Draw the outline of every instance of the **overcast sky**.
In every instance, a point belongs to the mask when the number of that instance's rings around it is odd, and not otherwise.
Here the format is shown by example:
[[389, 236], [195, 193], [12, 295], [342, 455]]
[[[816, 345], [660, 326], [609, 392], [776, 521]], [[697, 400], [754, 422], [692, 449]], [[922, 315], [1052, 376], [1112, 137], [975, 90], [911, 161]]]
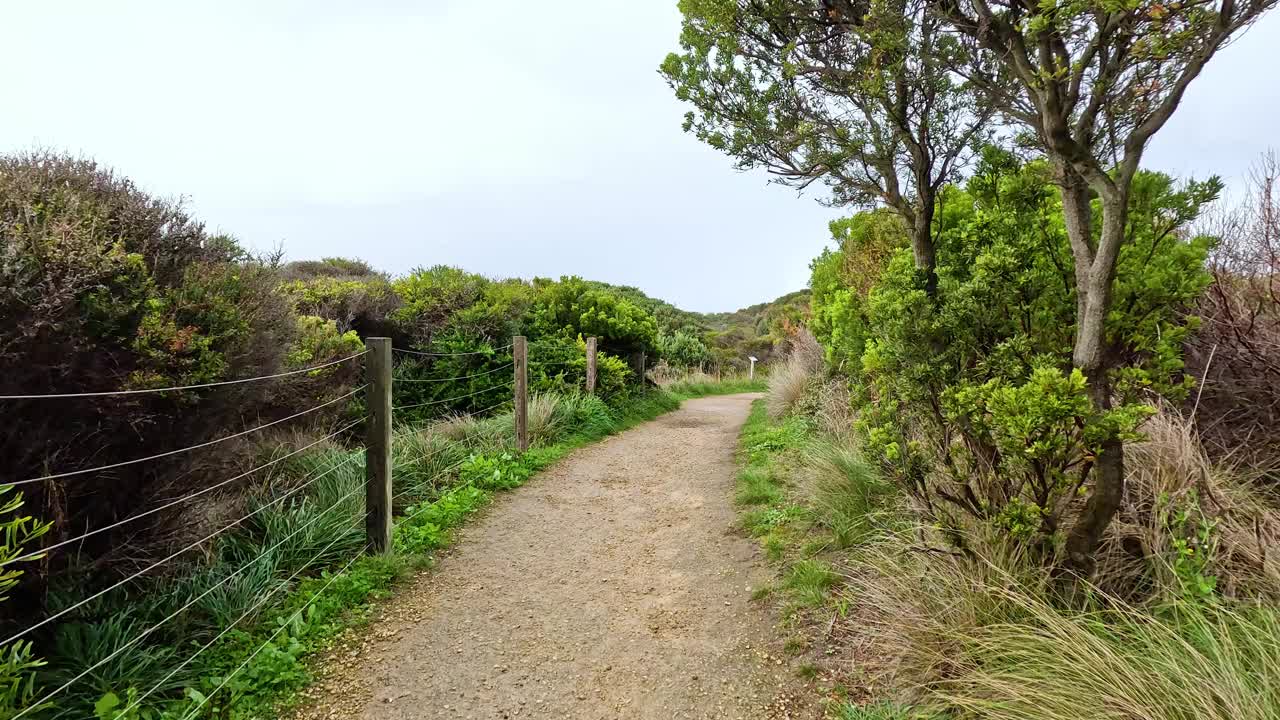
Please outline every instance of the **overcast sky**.
[[[60, 1], [5, 2], [0, 66], [6, 69], [0, 146], [5, 152], [41, 146], [78, 152], [115, 167], [155, 194], [187, 196], [200, 219], [258, 249], [282, 244], [291, 259], [356, 255], [391, 273], [444, 262], [493, 276], [575, 275], [632, 285], [694, 311], [731, 310], [805, 286], [809, 261], [827, 243], [826, 223], [838, 213], [756, 174], [737, 174], [729, 160], [680, 131], [683, 109], [655, 71], [664, 55], [675, 48], [680, 25], [675, 0], [557, 0], [553, 2], [418, 0], [198, 2]], [[1280, 83], [1275, 80], [1280, 17], [1271, 15], [1211, 64], [1149, 152], [1147, 166], [1185, 175], [1218, 173], [1231, 183], [1275, 137], [1274, 123], [1280, 115]]]

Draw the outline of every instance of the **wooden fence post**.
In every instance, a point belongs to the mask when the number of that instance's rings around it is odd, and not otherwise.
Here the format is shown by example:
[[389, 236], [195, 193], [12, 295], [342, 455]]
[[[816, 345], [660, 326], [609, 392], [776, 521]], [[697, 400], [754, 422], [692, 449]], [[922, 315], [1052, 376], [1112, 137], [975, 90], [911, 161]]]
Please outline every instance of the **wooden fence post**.
[[513, 340], [513, 355], [515, 379], [514, 383], [515, 393], [515, 428], [518, 449], [522, 452], [527, 451], [529, 447], [527, 417], [528, 406], [527, 365], [528, 358], [526, 337], [517, 335]]
[[391, 339], [382, 337], [370, 337], [365, 340], [368, 353], [366, 360], [367, 406], [365, 459], [366, 479], [366, 533], [371, 552], [378, 554], [385, 553], [391, 550], [392, 516], [392, 475], [391, 452], [392, 396], [392, 376]]
[[597, 378], [597, 337], [589, 337], [586, 341], [586, 394], [593, 394], [596, 386]]

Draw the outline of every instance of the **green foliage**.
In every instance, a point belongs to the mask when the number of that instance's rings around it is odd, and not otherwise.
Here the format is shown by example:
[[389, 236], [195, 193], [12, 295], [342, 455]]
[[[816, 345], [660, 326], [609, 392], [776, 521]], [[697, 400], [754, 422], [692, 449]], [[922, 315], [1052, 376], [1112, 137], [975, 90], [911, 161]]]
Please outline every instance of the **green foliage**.
[[811, 263], [811, 294], [812, 317], [809, 328], [825, 349], [829, 364], [847, 374], [856, 375], [860, 372], [862, 358], [870, 331], [866, 305], [867, 296], [885, 270], [889, 260], [897, 250], [907, 245], [907, 230], [899, 217], [887, 211], [877, 210], [831, 221], [830, 231], [837, 246], [835, 250], [826, 250]]
[[[129, 378], [133, 387], [212, 382], [227, 377], [236, 358], [249, 353], [254, 321], [264, 317], [288, 318], [281, 299], [270, 290], [276, 279], [274, 268], [250, 262], [235, 264], [199, 264], [188, 267], [179, 285], [160, 290], [146, 300], [131, 346], [138, 359], [138, 368]], [[287, 338], [291, 329], [286, 327], [282, 334]]]
[[392, 315], [398, 329], [417, 345], [432, 352], [450, 352], [437, 347], [437, 336], [445, 336], [455, 341], [463, 339], [476, 345], [486, 342], [505, 346], [506, 339], [517, 334], [523, 317], [533, 302], [534, 291], [532, 286], [520, 280], [496, 281], [450, 266], [435, 266], [427, 269], [419, 268], [392, 284], [402, 304]]
[[[24, 547], [48, 533], [52, 523], [42, 523], [30, 516], [21, 514], [24, 496], [11, 485], [0, 485], [0, 536], [3, 540], [0, 544], [0, 602], [4, 602], [23, 574], [16, 560], [29, 552]], [[21, 639], [0, 647], [0, 717], [7, 718], [30, 705], [34, 698], [36, 687], [35, 671], [44, 666], [44, 662], [37, 657], [31, 640]]]
[[[297, 332], [294, 344], [285, 357], [286, 367], [296, 368], [319, 364], [329, 360], [352, 355], [364, 349], [364, 343], [354, 330], [339, 332], [336, 322], [312, 315], [301, 315], [296, 317], [297, 325]], [[324, 373], [320, 369], [317, 373]]]
[[1196, 493], [1192, 492], [1177, 504], [1165, 495], [1157, 499], [1159, 518], [1170, 529], [1172, 557], [1169, 561], [1170, 568], [1181, 592], [1181, 600], [1192, 603], [1207, 602], [1216, 599], [1217, 579], [1210, 571], [1217, 548], [1218, 540], [1216, 534], [1218, 521], [1201, 510]]
[[[931, 299], [908, 251], [872, 231], [871, 219], [846, 233], [840, 250], [820, 258], [814, 265], [815, 315], [829, 354], [850, 375], [864, 408], [861, 423], [871, 457], [949, 527], [974, 518], [1031, 541], [1056, 535], [1063, 513], [1075, 503], [1104, 441], [1135, 439], [1138, 425], [1149, 413], [1148, 392], [1178, 399], [1190, 382], [1181, 375], [1181, 348], [1190, 324], [1185, 315], [1209, 280], [1202, 266], [1212, 241], [1187, 236], [1185, 227], [1217, 192], [1216, 181], [1176, 187], [1167, 176], [1141, 172], [1133, 187], [1130, 241], [1122, 249], [1107, 337], [1117, 362], [1110, 370], [1119, 402], [1101, 411], [1090, 400], [1085, 376], [1071, 368], [1076, 302], [1071, 257], [1059, 200], [1041, 163], [1020, 164], [1011, 156], [990, 149], [965, 189], [947, 188], [936, 223], [939, 289]], [[849, 282], [867, 274], [841, 275], [851, 255], [860, 267], [883, 267], [863, 291]]]
[[528, 479], [531, 471], [509, 453], [503, 453], [499, 455], [471, 455], [461, 466], [459, 474], [461, 482], [472, 485], [487, 491], [510, 490], [520, 486]]
[[487, 505], [491, 498], [491, 492], [469, 484], [457, 487], [445, 493], [433, 502], [420, 506], [408, 506], [403, 520], [396, 525], [396, 533], [394, 539], [396, 551], [405, 554], [423, 553], [445, 547], [450, 539], [449, 530], [458, 526], [467, 517]]
[[[363, 275], [350, 277], [345, 275], [318, 275], [310, 278], [289, 280], [279, 286], [278, 291], [291, 301], [296, 312], [301, 315], [317, 316], [334, 322], [340, 332], [344, 333], [358, 326], [367, 331], [380, 326], [398, 307], [400, 300], [387, 279], [380, 275]], [[299, 263], [294, 263], [284, 269], [286, 274], [298, 272], [295, 267]]]
[[683, 331], [678, 331], [672, 334], [660, 334], [657, 340], [658, 354], [671, 365], [682, 368], [688, 368], [697, 366], [709, 360], [710, 354], [706, 346], [696, 335]]
[[654, 317], [630, 301], [610, 291], [594, 287], [580, 278], [566, 276], [557, 281], [541, 279], [534, 281], [538, 291], [537, 301], [532, 311], [531, 327], [539, 336], [572, 339], [581, 336], [593, 336], [598, 337], [601, 351], [616, 355], [654, 351], [657, 338], [657, 323]]

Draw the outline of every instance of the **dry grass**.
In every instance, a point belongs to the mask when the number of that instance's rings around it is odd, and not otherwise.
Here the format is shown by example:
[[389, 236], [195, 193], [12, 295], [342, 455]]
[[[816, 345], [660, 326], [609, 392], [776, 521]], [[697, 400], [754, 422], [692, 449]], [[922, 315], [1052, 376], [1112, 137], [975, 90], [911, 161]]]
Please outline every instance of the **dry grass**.
[[774, 365], [769, 373], [766, 406], [770, 417], [776, 419], [784, 418], [805, 394], [811, 383], [820, 376], [824, 365], [824, 352], [821, 346], [808, 330], [800, 330], [793, 336], [790, 349], [784, 361]]
[[1280, 709], [1280, 617], [1273, 607], [1246, 604], [1173, 602], [1148, 608], [1094, 591], [1088, 610], [1066, 610], [1044, 572], [1009, 550], [984, 556], [959, 556], [927, 547], [917, 532], [887, 536], [856, 554], [846, 596], [857, 604], [852, 645], [873, 648], [859, 655], [859, 667], [884, 696], [960, 717], [1057, 720], [1084, 718], [1175, 720], [1244, 718], [1248, 720], [1279, 717]]
[[838, 438], [851, 443], [854, 438], [854, 424], [856, 417], [847, 381], [840, 379], [831, 379], [814, 386], [805, 402], [810, 405], [809, 414], [822, 434]]
[[[1168, 568], [1176, 550], [1175, 541], [1186, 538], [1203, 519], [1211, 523], [1215, 547], [1209, 562], [1208, 571], [1218, 580], [1218, 589], [1227, 595], [1280, 598], [1280, 555], [1273, 549], [1280, 537], [1280, 514], [1272, 498], [1241, 469], [1212, 463], [1202, 446], [1192, 423], [1170, 408], [1165, 408], [1142, 427], [1147, 440], [1127, 446], [1127, 498], [1112, 526], [1099, 565], [1098, 584], [1113, 593], [1131, 595], [1135, 588], [1163, 596], [1177, 593], [1178, 583]], [[1176, 522], [1179, 512], [1187, 512], [1186, 522]]]

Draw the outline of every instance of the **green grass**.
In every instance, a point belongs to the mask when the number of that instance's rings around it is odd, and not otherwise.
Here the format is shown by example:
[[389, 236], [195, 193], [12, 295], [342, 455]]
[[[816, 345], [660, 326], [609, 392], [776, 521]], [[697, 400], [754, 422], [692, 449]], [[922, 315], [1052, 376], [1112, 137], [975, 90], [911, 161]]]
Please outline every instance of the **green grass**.
[[810, 558], [795, 562], [789, 569], [784, 580], [784, 586], [791, 591], [797, 602], [806, 607], [817, 607], [825, 604], [828, 597], [828, 591], [838, 582], [839, 576], [824, 563]]
[[685, 381], [673, 383], [663, 389], [681, 399], [689, 399], [716, 395], [763, 392], [768, 388], [765, 379], [750, 380], [738, 378], [718, 382], [714, 381]]
[[824, 438], [809, 444], [806, 449], [806, 462], [811, 478], [808, 495], [816, 520], [830, 532], [835, 548], [848, 549], [865, 541], [882, 528], [894, 525], [900, 521], [897, 510], [898, 490], [880, 476], [864, 459], [851, 439]]
[[1113, 602], [1105, 612], [1070, 613], [1031, 597], [1020, 598], [1031, 617], [1026, 623], [985, 625], [957, 640], [961, 651], [955, 658], [958, 675], [935, 684], [932, 695], [939, 706], [962, 714], [1002, 720], [1021, 718], [1064, 720], [1083, 717], [1141, 717], [1162, 720], [1260, 720], [1280, 717], [1280, 614], [1275, 607], [1180, 603], [1157, 612]]
[[781, 502], [783, 498], [782, 492], [771, 476], [768, 468], [759, 466], [748, 466], [741, 471], [738, 480], [738, 488], [734, 499], [738, 504], [751, 506], [758, 505], [771, 505]]

